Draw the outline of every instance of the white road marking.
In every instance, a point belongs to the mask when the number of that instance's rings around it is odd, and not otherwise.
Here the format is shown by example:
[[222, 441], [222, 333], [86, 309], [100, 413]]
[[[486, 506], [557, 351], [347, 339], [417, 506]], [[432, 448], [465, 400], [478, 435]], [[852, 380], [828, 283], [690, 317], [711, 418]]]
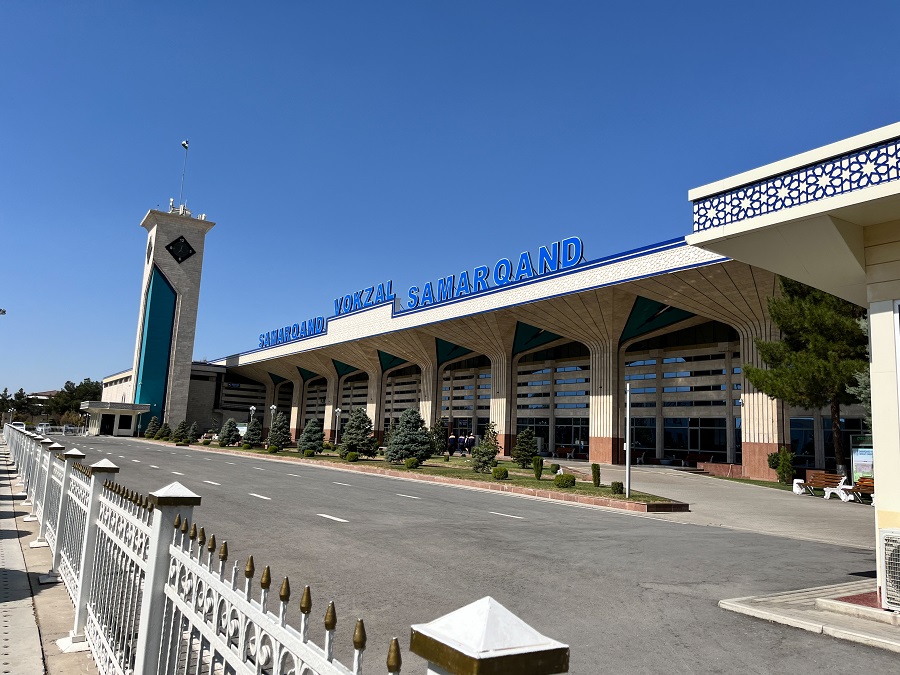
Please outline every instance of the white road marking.
[[176, 452], [172, 452], [171, 454], [178, 454]]
[[178, 472], [174, 471], [170, 472], [175, 475], [183, 476], [185, 474]]
[[257, 467], [253, 467], [254, 469], [259, 470], [266, 470], [263, 468]]
[[211, 461], [211, 459], [209, 458], [204, 458], [205, 461]]
[[524, 517], [513, 515], [496, 512], [488, 512], [491, 514], [510, 518], [519, 519], [524, 519]]
[[159, 467], [155, 465], [149, 465], [150, 468], [159, 469]]
[[421, 498], [419, 497], [413, 496], [399, 493], [395, 493], [397, 494], [397, 496], [405, 497], [406, 498], [415, 499], [417, 500]]
[[349, 522], [350, 521], [326, 514], [319, 513], [318, 516], [335, 521], [345, 523]]
[[224, 462], [227, 464], [232, 465], [236, 464], [233, 462]]
[[295, 474], [288, 473], [287, 475], [286, 473], [286, 475], [294, 477], [301, 477]]
[[126, 457], [119, 455], [121, 456], [117, 456], [120, 458], [124, 458]]
[[272, 498], [261, 495], [253, 493], [247, 493], [251, 496], [252, 496], [265, 500], [272, 500], [270, 499]]
[[132, 459], [134, 460], [130, 460], [135, 463], [140, 463], [140, 460]]
[[217, 486], [218, 486], [222, 485], [220, 483], [207, 480], [205, 480], [202, 482], [209, 484]]
[[350, 486], [350, 484], [348, 484], [340, 482], [333, 481], [333, 485], [334, 484], [345, 486]]

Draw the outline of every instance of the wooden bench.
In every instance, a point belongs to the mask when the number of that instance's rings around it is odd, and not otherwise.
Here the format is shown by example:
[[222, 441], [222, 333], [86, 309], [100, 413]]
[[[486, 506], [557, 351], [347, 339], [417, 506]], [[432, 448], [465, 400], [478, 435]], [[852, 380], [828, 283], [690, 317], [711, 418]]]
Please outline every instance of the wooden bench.
[[808, 492], [812, 496], [816, 496], [815, 489], [819, 489], [824, 490], [828, 488], [836, 488], [840, 486], [846, 485], [846, 477], [842, 475], [836, 474], [823, 473], [817, 474], [810, 478], [805, 483], [800, 483], [800, 487]]
[[874, 477], [862, 477], [858, 480], [857, 480], [853, 487], [844, 491], [852, 498], [861, 503], [864, 503], [863, 496], [867, 495], [871, 501], [872, 505], [874, 505]]

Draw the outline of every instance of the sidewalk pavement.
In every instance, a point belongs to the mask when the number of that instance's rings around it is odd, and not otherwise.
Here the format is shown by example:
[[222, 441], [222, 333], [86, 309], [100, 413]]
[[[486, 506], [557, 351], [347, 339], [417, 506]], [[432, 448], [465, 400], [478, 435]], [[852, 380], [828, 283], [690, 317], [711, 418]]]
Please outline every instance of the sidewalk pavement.
[[85, 674], [96, 675], [97, 671], [89, 652], [62, 653], [54, 641], [67, 636], [75, 620], [72, 604], [64, 584], [40, 585], [37, 578], [51, 568], [51, 557], [49, 547], [32, 548], [28, 545], [38, 537], [37, 521], [24, 522], [22, 518], [30, 513], [30, 509], [12, 495], [21, 493], [5, 443], [0, 436], [0, 673], [12, 675], [68, 675]]

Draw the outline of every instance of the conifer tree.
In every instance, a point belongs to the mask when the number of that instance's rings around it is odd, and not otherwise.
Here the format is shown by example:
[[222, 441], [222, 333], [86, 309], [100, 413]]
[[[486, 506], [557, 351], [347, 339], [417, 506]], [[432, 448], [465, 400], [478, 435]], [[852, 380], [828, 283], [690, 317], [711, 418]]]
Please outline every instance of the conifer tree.
[[522, 468], [527, 468], [532, 466], [533, 459], [537, 454], [537, 446], [534, 434], [532, 428], [526, 427], [517, 435], [516, 442], [511, 454], [514, 461]]
[[144, 437], [148, 439], [154, 439], [160, 428], [160, 423], [158, 417], [153, 416], [150, 421], [144, 433]]
[[219, 443], [220, 447], [225, 447], [237, 443], [240, 438], [240, 434], [235, 421], [233, 418], [228, 418], [219, 432]]
[[341, 445], [339, 449], [339, 455], [343, 458], [349, 452], [355, 452], [367, 456], [374, 456], [374, 438], [372, 437], [373, 425], [364, 408], [357, 407], [352, 410], [347, 423], [341, 436]]
[[769, 313], [783, 335], [780, 341], [768, 342], [757, 339], [755, 343], [761, 358], [770, 368], [764, 369], [746, 365], [745, 372], [748, 380], [758, 389], [773, 398], [781, 399], [790, 405], [811, 409], [830, 406], [835, 457], [838, 472], [846, 472], [845, 457], [840, 422], [840, 406], [857, 400], [846, 389], [856, 383], [855, 374], [868, 367], [866, 337], [857, 320], [865, 317], [867, 311], [858, 305], [784, 277], [779, 277], [781, 295], [768, 299]]
[[188, 431], [186, 420], [182, 420], [177, 426], [170, 436], [170, 440], [177, 443], [184, 441]]
[[189, 443], [196, 443], [199, 437], [199, 428], [197, 423], [195, 420], [191, 425], [185, 438], [185, 441]]
[[164, 422], [159, 429], [155, 435], [153, 439], [160, 440], [168, 440], [172, 433], [172, 431], [168, 424]]
[[447, 419], [440, 416], [429, 431], [432, 446], [431, 455], [442, 455], [447, 448], [447, 441], [448, 437], [447, 428]]
[[[872, 427], [872, 415], [871, 392], [870, 369], [867, 367], [855, 374], [856, 385], [848, 386], [847, 391], [857, 399], [865, 410], [865, 421], [866, 425], [870, 430]], [[860, 327], [868, 338], [868, 322], [860, 319], [859, 323]]]
[[318, 419], [312, 418], [306, 424], [298, 441], [298, 452], [303, 453], [307, 450], [311, 450], [317, 453], [321, 453], [323, 449], [324, 437], [324, 433], [321, 425]]
[[433, 448], [432, 442], [429, 432], [425, 427], [424, 422], [415, 407], [404, 411], [399, 419], [385, 452], [385, 457], [388, 462], [396, 464], [402, 463], [411, 458], [416, 458], [421, 463], [431, 456]]
[[493, 467], [497, 465], [496, 456], [500, 449], [497, 433], [494, 422], [489, 422], [486, 427], [484, 434], [480, 442], [472, 450], [472, 467], [474, 471], [484, 473], [490, 473]]
[[286, 415], [282, 412], [277, 412], [272, 422], [271, 427], [266, 442], [266, 447], [271, 452], [280, 452], [290, 440], [289, 424]]
[[262, 426], [261, 422], [258, 418], [254, 418], [250, 423], [243, 438], [244, 442], [254, 446], [261, 444], [263, 439], [262, 436]]

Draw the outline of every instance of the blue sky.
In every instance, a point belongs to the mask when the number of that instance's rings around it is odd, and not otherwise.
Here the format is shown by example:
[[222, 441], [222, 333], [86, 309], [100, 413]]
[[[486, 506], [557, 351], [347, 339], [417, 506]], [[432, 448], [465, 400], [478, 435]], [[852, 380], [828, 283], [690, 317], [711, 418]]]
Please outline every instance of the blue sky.
[[0, 388], [43, 390], [88, 377], [95, 379], [131, 367], [145, 248], [144, 213], [178, 195], [185, 137], [191, 140], [184, 195], [189, 208], [217, 222], [207, 239], [194, 358], [214, 358], [255, 348], [259, 331], [313, 315], [331, 315], [334, 297], [389, 278], [401, 289], [577, 234], [589, 259], [684, 235], [692, 229], [687, 189], [900, 120], [900, 63], [889, 27], [899, 24], [900, 4], [885, 2], [782, 2], [451, 2], [119, 3], [1, 3], [0, 15], [0, 308]]

